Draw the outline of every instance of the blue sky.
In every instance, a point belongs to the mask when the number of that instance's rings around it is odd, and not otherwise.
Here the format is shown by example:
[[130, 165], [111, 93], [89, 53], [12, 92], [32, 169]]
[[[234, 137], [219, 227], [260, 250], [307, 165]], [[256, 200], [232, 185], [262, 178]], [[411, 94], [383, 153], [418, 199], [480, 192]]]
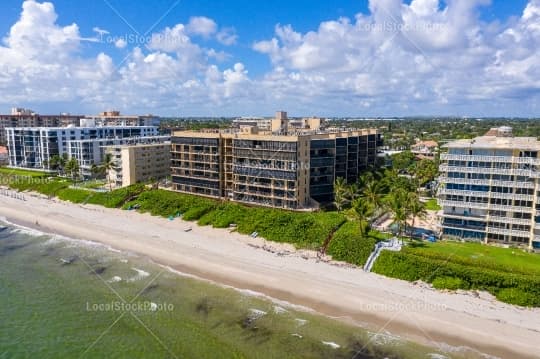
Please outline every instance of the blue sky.
[[537, 61], [540, 51], [540, 0], [464, 0], [440, 1], [434, 0], [306, 1], [190, 1], [64, 0], [40, 1], [2, 0], [0, 7], [0, 30], [3, 40], [0, 51], [0, 113], [13, 106], [29, 107], [40, 112], [91, 113], [113, 108], [132, 113], [155, 113], [163, 115], [268, 115], [278, 108], [296, 115], [346, 116], [460, 115], [469, 116], [540, 116], [540, 69]]

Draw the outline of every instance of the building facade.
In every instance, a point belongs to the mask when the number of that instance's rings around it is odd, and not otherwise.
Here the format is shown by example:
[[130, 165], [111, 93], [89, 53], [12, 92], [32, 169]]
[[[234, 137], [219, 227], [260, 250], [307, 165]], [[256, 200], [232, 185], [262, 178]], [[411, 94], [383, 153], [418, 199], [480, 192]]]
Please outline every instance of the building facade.
[[458, 140], [447, 144], [448, 153], [441, 155], [440, 180], [442, 185], [439, 191], [440, 201], [443, 208], [443, 235], [462, 239], [524, 246], [530, 249], [540, 249], [540, 190], [539, 186], [540, 170], [540, 142], [535, 138], [513, 137], [511, 128], [503, 127], [489, 131], [487, 135], [470, 140]]
[[159, 133], [157, 127], [151, 126], [133, 126], [131, 127], [44, 127], [10, 128], [6, 129], [10, 166], [33, 169], [50, 170], [49, 162], [50, 158], [56, 155], [61, 156], [65, 155], [69, 158], [74, 158], [78, 160], [82, 172], [84, 176], [90, 175], [92, 165], [99, 165], [102, 161], [105, 146], [128, 144], [149, 141]]
[[172, 145], [171, 172], [174, 190], [244, 203], [297, 210], [318, 208], [320, 204], [325, 204], [333, 201], [333, 183], [338, 176], [356, 182], [360, 173], [368, 167], [375, 164], [377, 152], [377, 146], [381, 144], [381, 137], [376, 130], [327, 131], [319, 129], [303, 131], [284, 131], [287, 126], [286, 119], [281, 116], [276, 118], [273, 132], [263, 131], [251, 126], [242, 127], [238, 130], [228, 130], [208, 132], [176, 131], [171, 138]]
[[80, 120], [81, 116], [63, 115], [38, 115], [28, 110], [18, 109], [13, 109], [11, 115], [0, 115], [0, 145], [7, 145], [7, 139], [6, 128], [17, 127], [55, 127], [78, 126], [80, 125]]
[[424, 159], [434, 159], [436, 154], [438, 150], [438, 143], [434, 141], [420, 141], [411, 146], [411, 151], [417, 158]]
[[150, 115], [140, 115], [142, 116], [134, 115], [123, 115], [118, 111], [106, 111], [99, 114], [100, 115], [90, 116], [84, 116], [81, 120], [81, 125], [84, 126], [159, 126], [160, 119], [158, 116]]
[[156, 143], [142, 143], [131, 145], [107, 146], [104, 153], [112, 155], [115, 165], [109, 172], [109, 180], [118, 187], [123, 187], [142, 182], [162, 179], [170, 176], [171, 170], [170, 162], [171, 154], [171, 148], [170, 137], [164, 137], [156, 138]]
[[3, 146], [0, 146], [0, 166], [5, 166], [9, 164], [9, 160], [7, 147]]

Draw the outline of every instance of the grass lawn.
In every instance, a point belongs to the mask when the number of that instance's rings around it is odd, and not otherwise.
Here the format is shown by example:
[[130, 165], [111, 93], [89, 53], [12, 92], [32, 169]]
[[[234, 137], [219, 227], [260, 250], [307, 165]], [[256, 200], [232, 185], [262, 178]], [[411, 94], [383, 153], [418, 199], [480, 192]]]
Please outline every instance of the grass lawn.
[[15, 169], [4, 167], [0, 167], [0, 176], [20, 176], [37, 177], [50, 176], [54, 176], [50, 173], [38, 171], [32, 171], [19, 169]]
[[438, 243], [417, 242], [413, 242], [408, 246], [407, 250], [414, 254], [427, 256], [431, 257], [435, 256], [453, 262], [458, 262], [475, 266], [500, 270], [500, 271], [540, 275], [540, 257], [538, 254], [526, 253], [519, 249], [503, 248], [485, 245], [478, 243], [460, 243], [443, 241]]
[[427, 210], [438, 211], [442, 209], [438, 204], [437, 201], [437, 199], [431, 199], [426, 202], [425, 201], [426, 208]]

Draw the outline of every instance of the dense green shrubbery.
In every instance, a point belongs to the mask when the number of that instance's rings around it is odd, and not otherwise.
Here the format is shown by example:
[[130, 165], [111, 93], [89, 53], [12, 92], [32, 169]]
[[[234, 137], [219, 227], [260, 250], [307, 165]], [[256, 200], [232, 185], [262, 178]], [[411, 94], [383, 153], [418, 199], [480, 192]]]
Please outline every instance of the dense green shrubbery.
[[145, 190], [144, 185], [140, 184], [130, 186], [107, 192], [98, 192], [86, 189], [66, 188], [60, 190], [56, 193], [59, 199], [76, 203], [91, 204], [100, 205], [109, 208], [117, 208], [123, 205], [124, 203]]
[[162, 190], [154, 190], [142, 193], [137, 200], [132, 203], [136, 203], [140, 205], [139, 211], [144, 212], [148, 212], [153, 215], [165, 217], [174, 216], [179, 213], [185, 215], [188, 211], [192, 211], [187, 216], [192, 220], [196, 220], [210, 209], [216, 206], [216, 202], [210, 199]]
[[[420, 280], [431, 282], [438, 277], [451, 277], [458, 278], [462, 281], [461, 285], [465, 288], [486, 290], [508, 303], [531, 306], [540, 306], [540, 279], [533, 275], [517, 274], [456, 263], [449, 260], [435, 259], [413, 254], [406, 251], [398, 252], [383, 251], [374, 265], [373, 271], [387, 276], [411, 281]], [[442, 281], [438, 281], [437, 285], [442, 285]], [[510, 289], [514, 291], [504, 291]]]
[[243, 218], [248, 216], [248, 208], [244, 206], [238, 204], [230, 203], [224, 203], [216, 206], [213, 211], [207, 213], [199, 219], [199, 225], [212, 225], [217, 228], [226, 228], [230, 226], [230, 224], [237, 224], [239, 218]]
[[538, 297], [535, 297], [535, 294], [516, 288], [506, 288], [499, 290], [496, 294], [497, 299], [503, 302], [505, 302], [523, 306], [540, 306]]
[[372, 236], [362, 237], [360, 233], [358, 223], [354, 222], [347, 222], [335, 233], [333, 238], [328, 247], [327, 252], [335, 260], [345, 261], [359, 266], [363, 266], [374, 249], [374, 247], [378, 240]]
[[436, 277], [432, 282], [433, 287], [437, 289], [448, 289], [452, 290], [463, 289], [468, 289], [469, 286], [467, 282], [459, 278], [453, 277]]
[[260, 236], [272, 241], [292, 243], [301, 248], [319, 248], [333, 231], [346, 221], [345, 217], [341, 214], [324, 212], [316, 213], [300, 213], [268, 208], [249, 208], [238, 204], [228, 203], [221, 203], [217, 201], [186, 194], [158, 190], [143, 193], [136, 202], [140, 205], [140, 211], [166, 217], [179, 213], [183, 214], [184, 220], [197, 220], [200, 225], [211, 225], [221, 228], [225, 228], [232, 224], [236, 224], [238, 232], [245, 234], [258, 232]]

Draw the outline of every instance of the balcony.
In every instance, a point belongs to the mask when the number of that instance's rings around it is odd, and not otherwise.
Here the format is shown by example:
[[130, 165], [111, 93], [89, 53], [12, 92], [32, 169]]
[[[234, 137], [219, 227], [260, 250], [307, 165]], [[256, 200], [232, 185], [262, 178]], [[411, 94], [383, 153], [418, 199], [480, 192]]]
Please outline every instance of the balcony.
[[489, 222], [507, 223], [509, 224], [530, 225], [531, 223], [531, 219], [514, 218], [510, 217], [503, 217], [490, 215], [489, 218]]
[[441, 154], [441, 160], [472, 161], [482, 162], [503, 163], [516, 163], [521, 164], [540, 165], [540, 158], [520, 157], [498, 156], [465, 155], [450, 154], [446, 153], [447, 154]]
[[468, 213], [467, 213], [455, 211], [453, 212], [442, 213], [444, 218], [449, 217], [447, 218], [464, 219], [481, 220], [485, 220], [487, 216], [488, 215], [475, 215]]
[[529, 169], [507, 168], [476, 167], [456, 166], [450, 166], [446, 164], [439, 165], [439, 170], [442, 172], [475, 173], [490, 174], [515, 175], [520, 176], [531, 177], [539, 175], [535, 170]]
[[492, 227], [488, 226], [486, 229], [488, 233], [490, 233], [508, 236], [525, 237], [527, 238], [530, 237], [530, 232], [528, 231], [515, 230]]
[[439, 177], [439, 181], [443, 183], [467, 184], [472, 185], [488, 185], [504, 187], [515, 187], [531, 189], [535, 188], [534, 182], [512, 181], [505, 181], [485, 179], [478, 179], [456, 178], [452, 178], [444, 175]]
[[484, 191], [457, 190], [456, 190], [443, 188], [439, 190], [439, 195], [451, 195], [466, 196], [483, 197], [503, 199], [533, 201], [535, 196], [531, 195], [516, 194], [508, 193], [503, 193]]
[[462, 201], [440, 200], [440, 204], [444, 207], [448, 206], [449, 207], [455, 207], [476, 209], [487, 210], [498, 210], [508, 212], [506, 211], [519, 212], [526, 212], [528, 213], [533, 209], [528, 207], [520, 207], [505, 205], [492, 204], [486, 203], [470, 202]]

